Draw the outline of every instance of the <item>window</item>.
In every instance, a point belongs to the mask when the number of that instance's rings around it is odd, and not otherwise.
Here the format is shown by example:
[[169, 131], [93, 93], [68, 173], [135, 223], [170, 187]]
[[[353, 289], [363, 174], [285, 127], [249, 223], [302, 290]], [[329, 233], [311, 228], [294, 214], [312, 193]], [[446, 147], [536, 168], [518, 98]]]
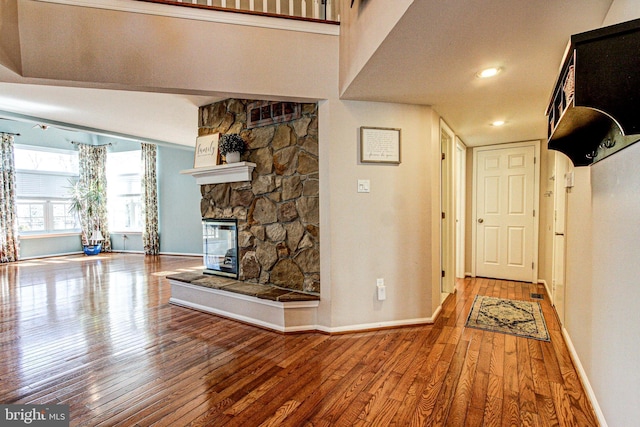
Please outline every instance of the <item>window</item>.
[[19, 228], [19, 232], [28, 231], [45, 231], [45, 219], [46, 201], [29, 201], [17, 200], [17, 211]]
[[109, 218], [109, 227], [111, 232], [142, 232], [141, 171], [141, 150], [134, 151], [112, 152], [107, 154], [107, 199]]
[[78, 153], [71, 150], [60, 150], [16, 145], [14, 150], [16, 170], [16, 202], [18, 221], [18, 227], [20, 235], [44, 234], [79, 231], [80, 227], [75, 213], [70, 212], [70, 204], [68, 189], [78, 178]]

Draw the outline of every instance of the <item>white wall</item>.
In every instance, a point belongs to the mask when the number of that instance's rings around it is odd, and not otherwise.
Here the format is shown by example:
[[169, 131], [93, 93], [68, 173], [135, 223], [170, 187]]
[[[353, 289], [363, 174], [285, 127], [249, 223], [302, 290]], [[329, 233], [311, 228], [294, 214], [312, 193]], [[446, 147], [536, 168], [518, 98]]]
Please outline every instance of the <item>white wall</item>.
[[271, 96], [322, 99], [335, 89], [333, 76], [326, 78], [327, 67], [337, 63], [339, 44], [337, 36], [186, 19], [32, 1], [18, 0], [20, 33], [23, 37], [20, 47], [24, 76], [29, 77], [69, 81], [118, 89], [196, 94], [223, 93], [231, 97], [235, 94], [248, 94], [249, 99], [260, 99]]
[[[640, 312], [638, 308], [640, 289], [637, 282], [640, 275], [640, 220], [640, 198], [638, 194], [640, 175], [637, 166], [640, 161], [640, 144], [636, 144], [589, 167], [575, 168], [575, 185], [568, 194], [565, 328], [593, 391], [598, 408], [609, 426], [635, 425], [640, 418], [640, 407], [637, 402], [640, 391], [640, 369], [637, 362], [640, 351]], [[640, 17], [640, 0], [615, 0], [603, 24], [610, 25]]]
[[356, 0], [353, 7], [349, 8], [350, 2], [342, 0], [341, 11], [340, 62], [340, 91], [341, 95], [361, 70], [413, 2], [414, 0], [376, 1], [368, 0]]
[[637, 404], [637, 398], [640, 394], [640, 370], [637, 363], [637, 356], [640, 351], [640, 312], [637, 304], [640, 299], [638, 280], [640, 276], [640, 221], [640, 198], [638, 192], [640, 177], [637, 167], [640, 157], [640, 144], [636, 144], [588, 168], [576, 168], [576, 185], [569, 195], [569, 211], [567, 235], [567, 288], [566, 327], [607, 423], [613, 426], [628, 425], [629, 420], [640, 420], [640, 408]]
[[[438, 305], [439, 281], [438, 277], [439, 253], [434, 247], [439, 247], [438, 227], [439, 183], [439, 141], [437, 137], [438, 118], [429, 107], [391, 104], [330, 100], [320, 105], [321, 221], [321, 263], [322, 297], [319, 323], [333, 330], [349, 329], [429, 321]], [[401, 165], [360, 164], [359, 159], [359, 126], [401, 128]], [[376, 278], [384, 278], [387, 289], [387, 300], [376, 300]], [[369, 179], [371, 186], [371, 193], [357, 193], [357, 179]]]
[[590, 380], [598, 395], [598, 399], [608, 421], [614, 426], [623, 425], [630, 420], [640, 420], [640, 407], [637, 400], [640, 395], [640, 370], [637, 357], [640, 353], [640, 312], [638, 304], [640, 300], [640, 219], [640, 174], [637, 168], [640, 161], [640, 143], [629, 148], [600, 162], [592, 167], [593, 245], [592, 259], [593, 271], [593, 283], [592, 296], [595, 303], [592, 320], [591, 350], [592, 354]]
[[602, 25], [606, 26], [635, 19], [640, 18], [640, 0], [614, 0]]
[[587, 167], [573, 168], [574, 176], [574, 187], [569, 190], [567, 198], [566, 251], [565, 326], [582, 364], [586, 367], [592, 366], [591, 359], [593, 314], [596, 309], [593, 304], [592, 289], [592, 249], [593, 245], [592, 230], [591, 169]]

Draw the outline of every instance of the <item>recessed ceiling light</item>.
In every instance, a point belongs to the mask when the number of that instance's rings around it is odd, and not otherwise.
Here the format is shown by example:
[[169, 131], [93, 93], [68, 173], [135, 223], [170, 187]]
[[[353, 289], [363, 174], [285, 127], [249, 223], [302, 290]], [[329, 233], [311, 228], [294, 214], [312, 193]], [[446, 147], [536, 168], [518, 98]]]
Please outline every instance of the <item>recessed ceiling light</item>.
[[503, 126], [505, 123], [506, 122], [502, 120], [498, 120], [491, 123], [491, 126], [498, 127]]
[[491, 67], [493, 68], [488, 68], [480, 71], [475, 75], [479, 78], [487, 78], [492, 77], [498, 74], [501, 70], [502, 69], [495, 67]]

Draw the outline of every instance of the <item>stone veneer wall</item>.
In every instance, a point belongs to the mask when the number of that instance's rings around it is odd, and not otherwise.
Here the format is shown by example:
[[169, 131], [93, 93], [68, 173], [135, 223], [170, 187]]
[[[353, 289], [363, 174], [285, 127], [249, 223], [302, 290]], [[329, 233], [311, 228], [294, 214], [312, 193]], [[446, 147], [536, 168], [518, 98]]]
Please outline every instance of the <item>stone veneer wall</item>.
[[302, 116], [297, 120], [250, 129], [246, 129], [246, 105], [253, 101], [230, 99], [199, 108], [199, 136], [215, 133], [239, 133], [248, 144], [249, 150], [242, 155], [241, 161], [248, 161], [256, 164], [251, 182], [242, 182], [201, 185], [201, 212], [203, 218], [234, 218], [238, 219], [240, 280], [273, 285], [284, 288], [315, 293], [320, 292], [318, 136], [317, 104], [301, 104]]

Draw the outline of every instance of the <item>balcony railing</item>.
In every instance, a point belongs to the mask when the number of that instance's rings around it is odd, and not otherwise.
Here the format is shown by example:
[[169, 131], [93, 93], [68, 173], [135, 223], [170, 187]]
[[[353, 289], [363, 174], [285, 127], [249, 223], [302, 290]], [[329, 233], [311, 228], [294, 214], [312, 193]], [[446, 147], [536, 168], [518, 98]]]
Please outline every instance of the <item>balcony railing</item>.
[[318, 21], [330, 23], [337, 23], [340, 21], [339, 0], [139, 0], [148, 2], [190, 7], [213, 10], [219, 10], [260, 15], [283, 17], [295, 19]]

